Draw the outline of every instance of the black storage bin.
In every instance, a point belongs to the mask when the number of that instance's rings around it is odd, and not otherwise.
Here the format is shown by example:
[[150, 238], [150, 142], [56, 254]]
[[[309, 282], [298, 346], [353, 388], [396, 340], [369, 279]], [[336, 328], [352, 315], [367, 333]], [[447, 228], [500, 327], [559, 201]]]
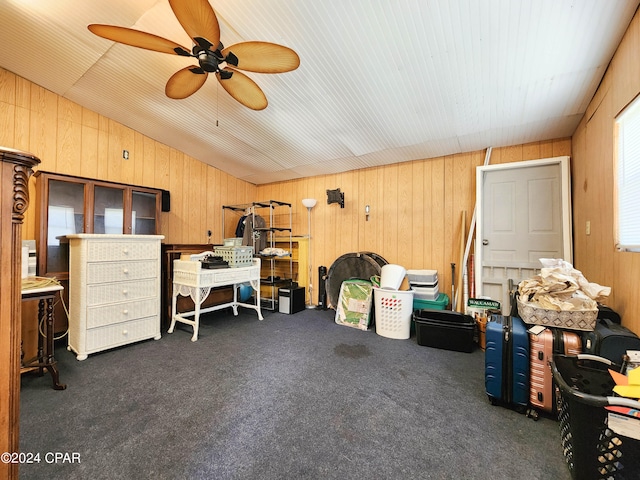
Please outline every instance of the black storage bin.
[[615, 383], [607, 369], [619, 370], [619, 366], [611, 363], [608, 359], [591, 355], [568, 356], [564, 355], [554, 355], [551, 364], [554, 379], [558, 387], [557, 402], [562, 447], [567, 465], [574, 480], [608, 479], [627, 480], [640, 478], [640, 441], [619, 435], [607, 428], [608, 412], [605, 406], [620, 404], [628, 400], [621, 397], [612, 397]]
[[413, 312], [413, 319], [415, 323], [416, 337], [418, 345], [470, 353], [473, 349], [476, 324], [474, 320], [471, 316], [456, 312], [443, 310], [420, 309]]

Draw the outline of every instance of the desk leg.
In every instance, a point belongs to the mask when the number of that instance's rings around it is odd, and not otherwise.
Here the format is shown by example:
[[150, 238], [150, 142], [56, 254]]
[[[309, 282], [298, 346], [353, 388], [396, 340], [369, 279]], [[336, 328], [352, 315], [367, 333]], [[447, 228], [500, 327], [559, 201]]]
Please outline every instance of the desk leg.
[[[42, 333], [42, 327], [41, 322], [45, 317], [45, 299], [40, 299], [38, 302], [38, 311], [37, 320], [38, 338], [37, 359], [39, 366], [38, 371], [39, 375], [43, 375], [45, 358], [44, 350], [44, 346], [45, 338]], [[46, 335], [49, 336], [48, 329]], [[48, 328], [48, 323], [46, 325]]]
[[238, 316], [238, 301], [237, 297], [238, 291], [237, 284], [233, 284], [232, 286], [233, 290], [233, 298], [232, 309], [234, 316]]
[[172, 308], [171, 321], [170, 326], [168, 330], [168, 333], [173, 333], [175, 326], [176, 320], [176, 316], [177, 294], [178, 296], [177, 290], [175, 284], [173, 285], [172, 300]]
[[200, 287], [195, 287], [195, 296], [194, 301], [195, 307], [194, 316], [193, 335], [191, 339], [192, 343], [193, 342], [197, 341], [198, 337], [199, 330], [200, 308], [202, 301], [203, 301], [202, 296], [202, 291]]
[[251, 280], [250, 283], [251, 286], [255, 292], [255, 309], [258, 315], [259, 320], [263, 320], [263, 316], [261, 312], [260, 286], [260, 282], [259, 279], [257, 280]]
[[53, 388], [57, 390], [63, 390], [67, 388], [66, 384], [61, 384], [59, 380], [59, 372], [57, 368], [57, 363], [54, 357], [54, 306], [53, 297], [46, 299], [46, 346], [45, 351], [46, 357], [44, 360], [44, 368], [48, 370], [53, 379]]

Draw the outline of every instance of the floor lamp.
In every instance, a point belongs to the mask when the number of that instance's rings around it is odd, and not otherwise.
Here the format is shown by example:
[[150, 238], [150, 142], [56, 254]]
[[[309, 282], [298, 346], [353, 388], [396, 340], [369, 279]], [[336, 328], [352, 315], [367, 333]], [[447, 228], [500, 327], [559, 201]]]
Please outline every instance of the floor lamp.
[[312, 309], [316, 307], [312, 303], [313, 299], [312, 294], [313, 287], [312, 286], [313, 281], [312, 278], [312, 267], [311, 260], [312, 256], [311, 243], [311, 209], [317, 204], [317, 199], [307, 198], [302, 200], [302, 204], [307, 208], [308, 214], [308, 230], [309, 246], [308, 251], [309, 277], [309, 302], [306, 308]]

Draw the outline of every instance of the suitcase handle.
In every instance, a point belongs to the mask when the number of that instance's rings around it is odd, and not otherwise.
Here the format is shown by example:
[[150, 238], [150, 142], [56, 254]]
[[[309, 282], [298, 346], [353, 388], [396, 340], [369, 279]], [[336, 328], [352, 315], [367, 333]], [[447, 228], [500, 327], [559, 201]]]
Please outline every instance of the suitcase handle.
[[616, 324], [610, 318], [604, 317], [600, 318], [601, 317], [597, 318], [598, 323], [599, 322], [605, 324], [606, 327], [611, 329], [611, 326]]
[[595, 355], [589, 354], [578, 354], [577, 357], [580, 360], [591, 360], [606, 364], [607, 365], [613, 365], [612, 361], [606, 358]]

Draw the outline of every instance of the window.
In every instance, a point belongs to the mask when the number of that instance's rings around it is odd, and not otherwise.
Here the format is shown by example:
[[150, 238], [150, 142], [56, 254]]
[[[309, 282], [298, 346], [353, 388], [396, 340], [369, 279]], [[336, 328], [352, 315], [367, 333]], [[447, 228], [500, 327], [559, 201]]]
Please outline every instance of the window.
[[620, 113], [616, 120], [617, 143], [616, 200], [616, 247], [622, 251], [633, 251], [640, 252], [640, 216], [638, 211], [640, 195], [640, 97], [638, 97]]
[[54, 205], [49, 205], [48, 210], [48, 217], [49, 225], [47, 246], [60, 246], [60, 237], [63, 236], [76, 233], [76, 226], [74, 214], [75, 212], [73, 207], [60, 206]]

